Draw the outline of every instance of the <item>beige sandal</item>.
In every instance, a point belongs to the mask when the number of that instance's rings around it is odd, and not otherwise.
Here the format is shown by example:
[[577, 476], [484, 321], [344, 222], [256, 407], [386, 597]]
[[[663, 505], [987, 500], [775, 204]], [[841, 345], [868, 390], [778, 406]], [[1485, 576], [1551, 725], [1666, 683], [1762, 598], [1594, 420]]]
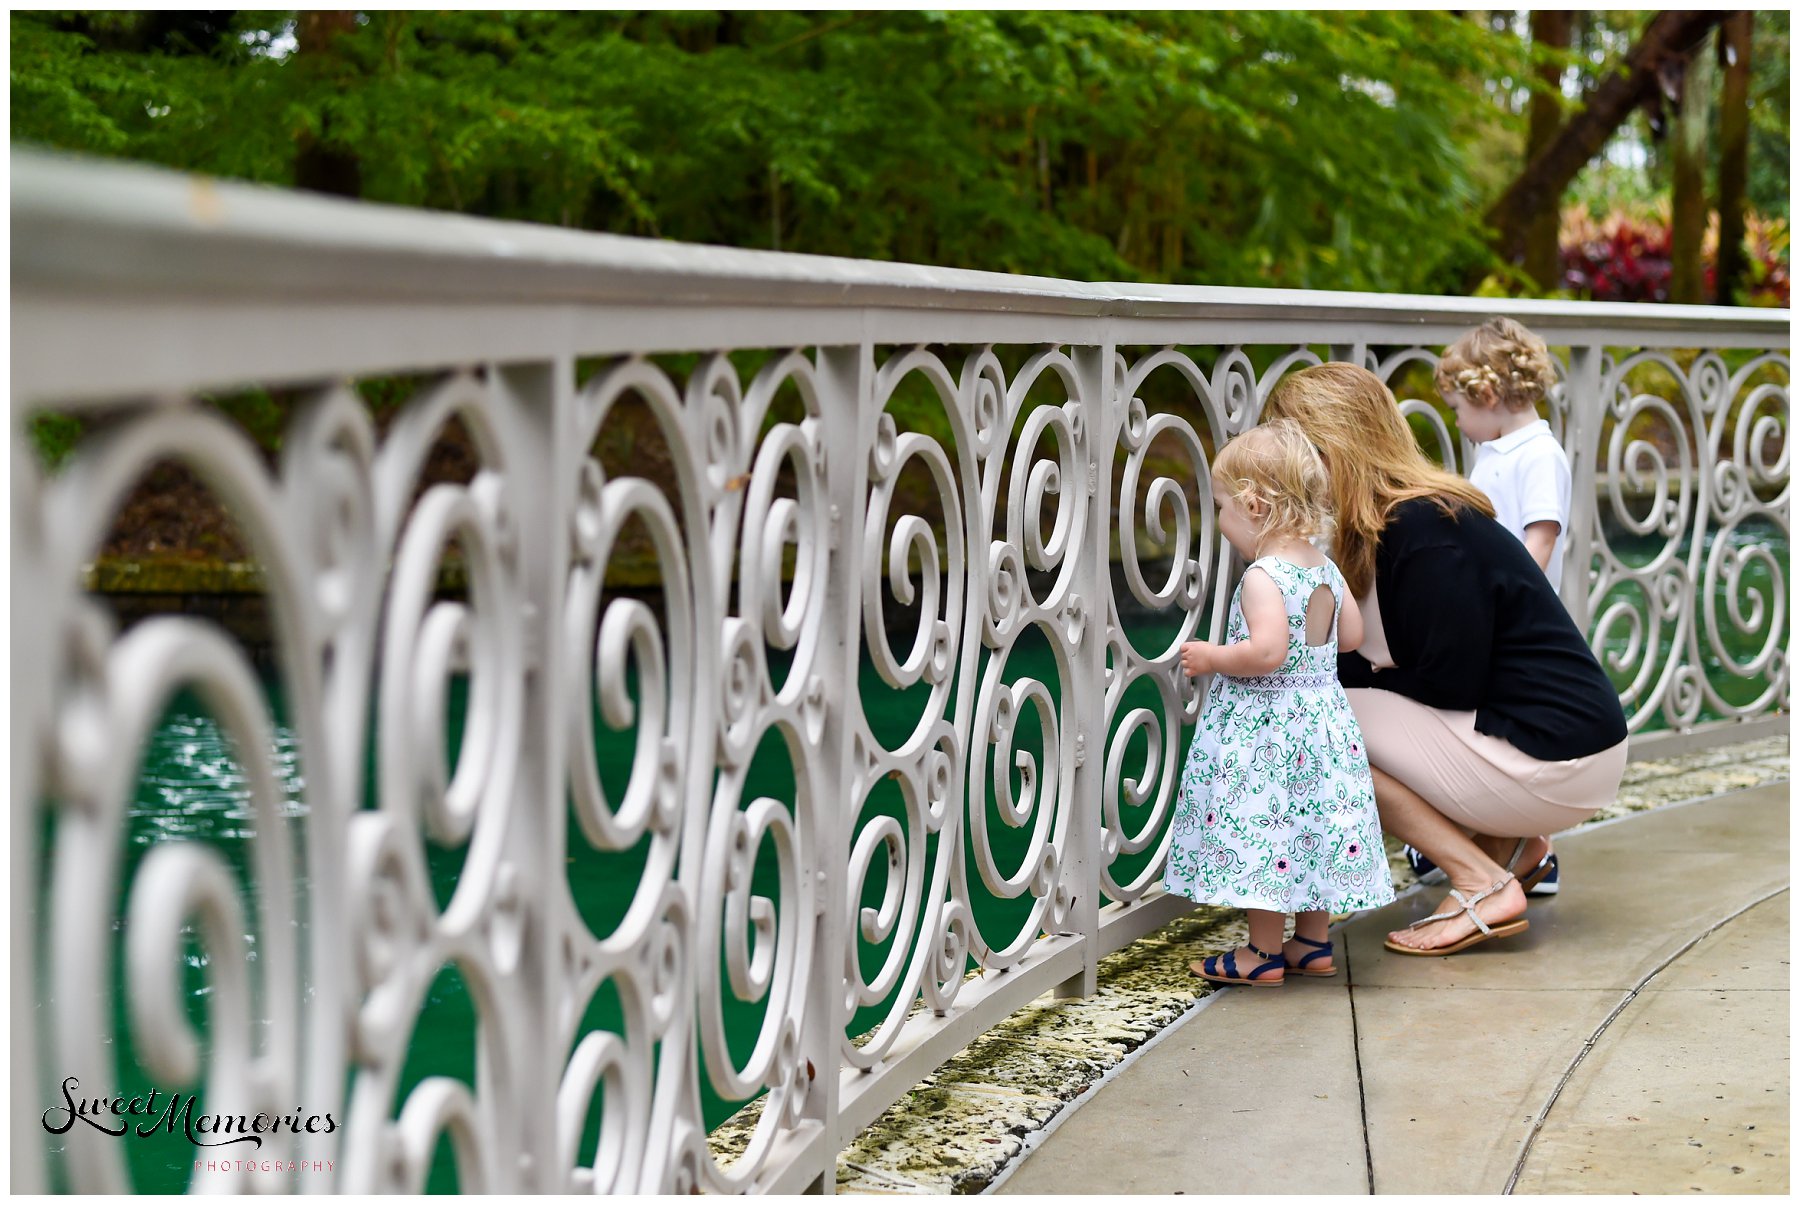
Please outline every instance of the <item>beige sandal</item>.
[[1492, 886], [1470, 897], [1465, 897], [1454, 886], [1449, 893], [1462, 906], [1410, 923], [1407, 929], [1415, 929], [1427, 924], [1465, 914], [1477, 925], [1478, 932], [1448, 946], [1428, 949], [1415, 948], [1395, 943], [1391, 939], [1384, 941], [1385, 948], [1405, 955], [1422, 956], [1444, 956], [1453, 954], [1493, 938], [1509, 936], [1525, 931], [1530, 924], [1523, 914], [1491, 924], [1482, 920], [1475, 910], [1476, 904], [1504, 888], [1515, 877], [1509, 872]]

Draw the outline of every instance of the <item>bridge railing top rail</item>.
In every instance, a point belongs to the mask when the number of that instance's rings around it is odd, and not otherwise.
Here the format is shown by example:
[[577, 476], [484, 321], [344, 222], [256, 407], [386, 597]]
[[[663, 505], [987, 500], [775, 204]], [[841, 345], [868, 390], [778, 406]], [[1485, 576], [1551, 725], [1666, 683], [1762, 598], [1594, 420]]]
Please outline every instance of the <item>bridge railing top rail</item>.
[[[1790, 312], [1726, 307], [1634, 304], [1071, 281], [949, 268], [678, 243], [407, 209], [194, 177], [159, 169], [22, 150], [12, 152], [13, 289], [100, 287], [224, 298], [262, 297], [440, 303], [548, 303], [942, 310], [1096, 319], [1189, 319], [1364, 324], [1367, 337], [1428, 341], [1496, 311], [1512, 314], [1555, 341], [1758, 347], [1786, 346]], [[1158, 341], [1159, 331], [1120, 331], [1119, 342]]]

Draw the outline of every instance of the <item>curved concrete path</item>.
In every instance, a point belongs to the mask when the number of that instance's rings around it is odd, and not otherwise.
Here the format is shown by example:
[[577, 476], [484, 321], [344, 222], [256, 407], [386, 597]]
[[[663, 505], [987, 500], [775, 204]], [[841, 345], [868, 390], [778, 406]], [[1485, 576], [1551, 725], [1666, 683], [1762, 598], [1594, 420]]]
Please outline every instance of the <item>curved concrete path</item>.
[[993, 1190], [1002, 1193], [1557, 1193], [1787, 1193], [1789, 1185], [1789, 924], [1788, 786], [1782, 783], [1582, 829], [1560, 839], [1563, 893], [1531, 904], [1529, 932], [1444, 959], [1410, 959], [1381, 950], [1383, 934], [1432, 910], [1443, 889], [1429, 889], [1346, 925], [1338, 941], [1346, 977], [1291, 981], [1279, 989], [1229, 989], [1073, 1112]]

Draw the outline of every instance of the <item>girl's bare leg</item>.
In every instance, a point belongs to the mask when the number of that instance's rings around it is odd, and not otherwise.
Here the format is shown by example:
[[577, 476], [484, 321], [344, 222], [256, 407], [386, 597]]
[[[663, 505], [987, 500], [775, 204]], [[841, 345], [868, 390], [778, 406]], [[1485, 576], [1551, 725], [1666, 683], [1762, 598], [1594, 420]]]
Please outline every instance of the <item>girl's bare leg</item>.
[[1287, 914], [1260, 909], [1247, 909], [1250, 944], [1263, 951], [1274, 952], [1281, 949], [1287, 917]]
[[1295, 935], [1315, 941], [1323, 941], [1327, 939], [1331, 914], [1324, 910], [1295, 913]]
[[[1308, 939], [1315, 942], [1327, 941], [1331, 914], [1323, 909], [1295, 914], [1295, 937]], [[1291, 940], [1283, 946], [1286, 961], [1292, 966], [1306, 956], [1318, 953], [1316, 947], [1305, 945], [1298, 941]], [[1313, 959], [1308, 965], [1309, 970], [1322, 973], [1334, 969], [1335, 963], [1334, 955]]]
[[[1452, 885], [1466, 897], [1489, 889], [1506, 874], [1503, 866], [1483, 851], [1480, 845], [1410, 788], [1382, 770], [1372, 767], [1376, 798], [1383, 830], [1422, 851], [1446, 873]], [[1479, 931], [1468, 916], [1460, 915], [1415, 929], [1403, 929], [1388, 935], [1396, 943], [1418, 949], [1433, 949], [1449, 945]], [[1516, 881], [1508, 881], [1505, 887], [1475, 906], [1478, 914], [1487, 924], [1516, 917], [1525, 910], [1525, 895]], [[1450, 896], [1433, 911], [1444, 912], [1458, 906]]]

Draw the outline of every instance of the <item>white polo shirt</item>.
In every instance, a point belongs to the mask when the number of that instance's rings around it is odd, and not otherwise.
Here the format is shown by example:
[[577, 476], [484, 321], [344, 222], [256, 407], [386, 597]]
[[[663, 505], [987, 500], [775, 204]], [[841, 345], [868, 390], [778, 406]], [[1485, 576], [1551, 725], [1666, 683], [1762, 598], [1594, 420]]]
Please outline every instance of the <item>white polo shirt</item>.
[[1525, 528], [1531, 523], [1547, 520], [1559, 523], [1559, 530], [1546, 570], [1549, 582], [1560, 591], [1571, 501], [1571, 472], [1568, 460], [1546, 421], [1541, 418], [1513, 432], [1479, 445], [1468, 479], [1494, 502], [1497, 522], [1523, 541]]

